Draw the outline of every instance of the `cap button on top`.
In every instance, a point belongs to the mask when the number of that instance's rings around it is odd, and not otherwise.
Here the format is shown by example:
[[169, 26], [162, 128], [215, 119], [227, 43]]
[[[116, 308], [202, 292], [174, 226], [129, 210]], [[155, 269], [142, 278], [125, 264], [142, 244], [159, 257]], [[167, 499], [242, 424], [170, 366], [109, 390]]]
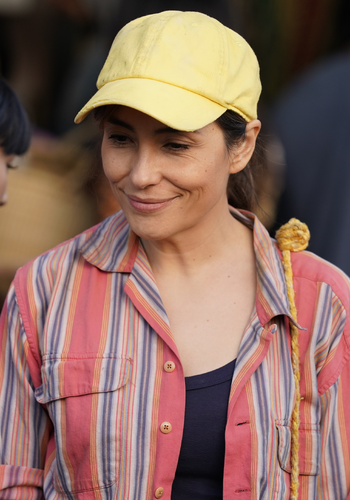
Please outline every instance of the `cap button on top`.
[[165, 362], [164, 366], [164, 370], [169, 373], [174, 371], [175, 369], [175, 363], [172, 361], [168, 361], [166, 362]]
[[165, 434], [170, 433], [172, 429], [172, 425], [168, 422], [163, 422], [160, 426], [160, 428], [161, 432]]
[[163, 496], [164, 492], [164, 488], [160, 487], [156, 489], [154, 494], [155, 498], [159, 499], [160, 498]]

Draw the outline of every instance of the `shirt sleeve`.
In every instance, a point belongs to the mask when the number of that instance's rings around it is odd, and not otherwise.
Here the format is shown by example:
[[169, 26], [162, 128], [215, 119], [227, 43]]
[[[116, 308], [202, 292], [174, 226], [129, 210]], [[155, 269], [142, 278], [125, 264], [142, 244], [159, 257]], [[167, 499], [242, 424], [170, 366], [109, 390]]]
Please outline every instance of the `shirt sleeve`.
[[350, 454], [349, 450], [350, 442], [350, 400], [349, 396], [350, 378], [350, 361], [344, 367], [337, 381], [324, 393], [320, 397], [321, 408], [322, 413], [320, 438], [321, 442], [321, 461], [320, 474], [318, 479], [319, 483], [319, 490], [322, 491], [334, 492], [328, 497], [350, 500]]
[[[0, 498], [5, 499], [15, 499], [30, 498], [35, 500], [43, 498], [43, 479], [46, 453], [49, 437], [52, 430], [52, 425], [44, 406], [40, 405], [36, 400], [32, 369], [28, 360], [31, 356], [30, 346], [22, 323], [13, 285], [11, 287], [0, 318], [0, 493]], [[39, 372], [35, 377], [38, 381]]]

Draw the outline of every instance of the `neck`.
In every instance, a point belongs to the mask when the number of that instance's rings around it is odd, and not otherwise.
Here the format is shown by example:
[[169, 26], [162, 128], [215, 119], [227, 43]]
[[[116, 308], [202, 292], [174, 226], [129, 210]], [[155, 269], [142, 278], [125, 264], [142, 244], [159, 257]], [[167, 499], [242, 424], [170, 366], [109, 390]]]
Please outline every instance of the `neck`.
[[195, 228], [191, 228], [183, 234], [162, 241], [142, 240], [143, 245], [154, 273], [170, 276], [180, 274], [190, 276], [207, 266], [212, 266], [224, 259], [243, 258], [247, 248], [252, 249], [252, 232], [232, 216], [227, 208], [220, 218], [214, 217], [210, 225], [206, 219], [204, 228], [199, 223]]

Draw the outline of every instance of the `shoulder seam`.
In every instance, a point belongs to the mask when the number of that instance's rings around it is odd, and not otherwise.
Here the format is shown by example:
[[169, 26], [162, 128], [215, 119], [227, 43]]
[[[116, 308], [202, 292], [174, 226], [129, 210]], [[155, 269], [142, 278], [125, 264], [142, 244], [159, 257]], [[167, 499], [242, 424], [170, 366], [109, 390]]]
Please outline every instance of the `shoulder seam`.
[[[17, 303], [19, 312], [19, 316], [25, 332], [28, 342], [29, 347], [34, 358], [37, 363], [39, 370], [41, 367], [42, 363], [40, 358], [38, 358], [37, 353], [34, 347], [36, 343], [33, 339], [33, 335], [30, 327], [30, 323], [25, 312], [25, 307], [21, 292], [21, 286], [19, 280], [19, 276], [22, 271], [23, 273], [23, 267], [17, 271], [14, 280], [15, 299]], [[37, 346], [37, 350], [39, 351], [39, 346]]]

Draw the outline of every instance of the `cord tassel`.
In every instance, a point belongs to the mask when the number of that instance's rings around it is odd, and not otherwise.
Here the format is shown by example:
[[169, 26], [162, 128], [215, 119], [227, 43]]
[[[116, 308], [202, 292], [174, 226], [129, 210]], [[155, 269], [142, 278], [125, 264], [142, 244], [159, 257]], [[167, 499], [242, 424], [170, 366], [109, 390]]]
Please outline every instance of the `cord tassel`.
[[[293, 318], [297, 323], [297, 312], [295, 304], [295, 294], [293, 284], [293, 276], [290, 252], [298, 252], [307, 248], [310, 237], [310, 233], [308, 227], [297, 219], [293, 218], [276, 232], [276, 237], [278, 246], [282, 253], [282, 260], [286, 281], [288, 297], [291, 313]], [[295, 403], [292, 415], [291, 442], [291, 482], [290, 489], [291, 493], [290, 500], [297, 500], [299, 487], [299, 435], [300, 413], [300, 372], [299, 345], [298, 341], [299, 329], [290, 321], [291, 343], [291, 354], [292, 366], [295, 384]]]

